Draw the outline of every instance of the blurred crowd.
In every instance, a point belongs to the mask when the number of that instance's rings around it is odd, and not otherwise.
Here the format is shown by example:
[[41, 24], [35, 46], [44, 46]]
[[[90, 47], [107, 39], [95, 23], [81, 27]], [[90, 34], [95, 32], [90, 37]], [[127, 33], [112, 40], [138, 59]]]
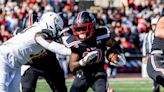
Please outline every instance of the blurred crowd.
[[[159, 17], [161, 16], [163, 7], [161, 1], [157, 0], [143, 0], [145, 1], [139, 4], [135, 4], [135, 0], [126, 0], [128, 1], [126, 6], [122, 3], [123, 4], [119, 7], [111, 7], [105, 8], [105, 9], [100, 7], [97, 11], [98, 12], [94, 12], [90, 9], [87, 9], [87, 11], [93, 12], [93, 13], [96, 18], [96, 20], [97, 26], [106, 25], [110, 27], [110, 28], [113, 32], [116, 40], [118, 40], [123, 48], [124, 48], [124, 52], [132, 53], [133, 54], [137, 54], [141, 52], [142, 43], [145, 33], [146, 33], [150, 30], [151, 30], [150, 24], [151, 22], [151, 18]], [[27, 14], [32, 14], [30, 13], [36, 14], [41, 17], [42, 13], [43, 13], [47, 11], [62, 12], [67, 20], [63, 22], [67, 22], [70, 25], [75, 14], [84, 9], [80, 9], [79, 4], [78, 6], [80, 0], [5, 0], [0, 0], [0, 43], [2, 43], [12, 37], [11, 33], [19, 27], [21, 27], [23, 19]]]

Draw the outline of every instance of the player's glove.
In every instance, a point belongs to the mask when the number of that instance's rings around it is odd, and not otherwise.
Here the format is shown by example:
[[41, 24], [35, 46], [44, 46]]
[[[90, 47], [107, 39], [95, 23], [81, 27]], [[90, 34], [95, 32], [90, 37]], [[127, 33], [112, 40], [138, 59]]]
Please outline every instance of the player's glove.
[[121, 55], [118, 55], [119, 60], [118, 61], [110, 62], [111, 65], [118, 66], [122, 66], [126, 64], [126, 60], [124, 54], [119, 54]]
[[79, 63], [81, 66], [85, 66], [87, 64], [92, 63], [94, 58], [97, 57], [99, 52], [97, 51], [92, 51], [88, 53], [84, 58], [79, 61]]

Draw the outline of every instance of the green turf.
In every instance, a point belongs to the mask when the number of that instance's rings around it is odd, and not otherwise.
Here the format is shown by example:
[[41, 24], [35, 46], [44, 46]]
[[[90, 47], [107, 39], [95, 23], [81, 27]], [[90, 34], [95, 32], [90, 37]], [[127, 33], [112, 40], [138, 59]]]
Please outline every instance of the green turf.
[[[109, 85], [111, 85], [109, 86], [115, 89], [115, 92], [153, 92], [151, 91], [152, 89], [152, 82], [151, 80], [139, 79], [110, 79]], [[39, 80], [37, 84], [37, 87], [36, 92], [52, 92], [49, 87], [45, 81], [46, 80]], [[72, 83], [72, 81], [70, 80], [66, 80], [66, 82], [68, 90], [69, 90]], [[89, 92], [93, 92], [90, 88], [88, 91]], [[163, 92], [164, 90], [161, 86], [161, 91]]]

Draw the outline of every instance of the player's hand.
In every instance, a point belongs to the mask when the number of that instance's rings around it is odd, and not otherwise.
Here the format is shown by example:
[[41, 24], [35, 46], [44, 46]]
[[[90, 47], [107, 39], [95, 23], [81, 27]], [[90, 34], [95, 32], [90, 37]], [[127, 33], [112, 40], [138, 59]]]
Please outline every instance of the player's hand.
[[118, 57], [119, 59], [113, 62], [110, 62], [110, 64], [117, 66], [122, 66], [126, 64], [126, 60], [124, 54], [122, 54], [118, 55]]
[[79, 63], [81, 66], [85, 66], [87, 64], [92, 63], [94, 58], [97, 57], [99, 52], [97, 51], [92, 51], [88, 53], [84, 58], [79, 61]]

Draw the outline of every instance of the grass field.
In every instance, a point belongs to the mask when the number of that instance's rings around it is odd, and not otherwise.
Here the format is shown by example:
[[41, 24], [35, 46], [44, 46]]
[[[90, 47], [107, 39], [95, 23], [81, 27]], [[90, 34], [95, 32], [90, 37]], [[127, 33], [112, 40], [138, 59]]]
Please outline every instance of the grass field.
[[[110, 79], [109, 86], [110, 84], [110, 87], [114, 88], [115, 92], [153, 92], [151, 91], [152, 89], [152, 81], [148, 79], [136, 78], [117, 78], [115, 79]], [[39, 80], [37, 84], [37, 87], [36, 92], [52, 92], [49, 87], [45, 81], [46, 80]], [[68, 90], [69, 90], [72, 83], [72, 80], [68, 79], [70, 80], [66, 80], [66, 82]], [[161, 86], [161, 92], [164, 92], [164, 90]], [[89, 92], [93, 92], [90, 88], [88, 91]]]

